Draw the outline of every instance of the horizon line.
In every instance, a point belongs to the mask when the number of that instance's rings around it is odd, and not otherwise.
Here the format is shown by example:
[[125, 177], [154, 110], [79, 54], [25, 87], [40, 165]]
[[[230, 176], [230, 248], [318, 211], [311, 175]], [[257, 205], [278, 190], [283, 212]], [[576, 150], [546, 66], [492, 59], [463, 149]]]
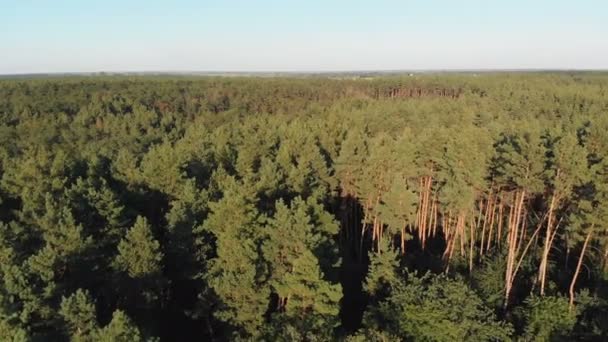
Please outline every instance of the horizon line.
[[291, 70], [287, 69], [267, 70], [108, 70], [86, 71], [61, 71], [39, 72], [26, 72], [0, 73], [0, 77], [15, 76], [53, 76], [70, 75], [93, 76], [102, 76], [105, 74], [122, 74], [126, 75], [131, 74], [152, 74], [175, 75], [193, 75], [234, 74], [298, 74], [302, 75], [321, 74], [342, 74], [385, 73], [459, 73], [476, 72], [480, 73], [505, 72], [607, 72], [608, 68], [421, 68], [419, 69], [372, 69], [318, 70]]

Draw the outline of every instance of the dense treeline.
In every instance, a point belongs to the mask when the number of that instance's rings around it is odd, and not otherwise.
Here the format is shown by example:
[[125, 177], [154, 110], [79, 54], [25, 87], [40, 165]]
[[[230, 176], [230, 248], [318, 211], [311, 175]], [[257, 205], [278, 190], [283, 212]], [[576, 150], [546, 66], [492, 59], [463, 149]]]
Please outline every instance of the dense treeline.
[[0, 87], [0, 340], [136, 341], [141, 340], [392, 341], [597, 340], [608, 339], [608, 78], [604, 74], [536, 74], [437, 75], [346, 80], [319, 78], [91, 78], [2, 80]]

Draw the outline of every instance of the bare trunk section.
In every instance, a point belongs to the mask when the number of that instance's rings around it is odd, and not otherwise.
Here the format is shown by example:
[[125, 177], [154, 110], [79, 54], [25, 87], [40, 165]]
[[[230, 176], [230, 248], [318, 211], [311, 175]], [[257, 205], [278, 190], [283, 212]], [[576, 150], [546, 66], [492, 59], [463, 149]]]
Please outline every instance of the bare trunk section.
[[400, 243], [401, 251], [402, 255], [405, 255], [405, 249], [406, 235], [407, 223], [408, 222], [404, 221], [401, 232], [400, 237]]
[[507, 249], [508, 247], [507, 259], [507, 263], [505, 275], [505, 300], [504, 304], [505, 308], [508, 306], [510, 295], [514, 281], [515, 273], [516, 269], [515, 264], [521, 244], [519, 240], [521, 239], [520, 224], [521, 226], [523, 206], [525, 199], [525, 190], [519, 190], [514, 193], [513, 202], [509, 211]]
[[[494, 225], [496, 212], [496, 202], [497, 198], [493, 200], [491, 210], [491, 214], [489, 226], [489, 231], [487, 244], [486, 248], [486, 252], [490, 250], [492, 241]], [[497, 240], [501, 239], [498, 235]], [[502, 212], [499, 214], [502, 215]], [[483, 250], [483, 245], [482, 248]]]
[[[483, 216], [483, 223], [481, 235], [480, 248], [479, 252], [480, 256], [480, 260], [483, 256], [485, 243], [486, 232], [486, 228], [488, 224], [491, 206], [492, 206], [492, 194], [490, 193], [487, 200], [485, 213]], [[488, 240], [490, 239], [488, 236]]]
[[502, 237], [503, 218], [504, 212], [504, 208], [502, 200], [502, 195], [501, 197], [501, 203], [499, 206], [499, 213], [498, 211], [499, 219], [498, 226], [497, 239], [497, 243], [500, 248]]
[[574, 308], [575, 292], [575, 285], [581, 269], [586, 249], [592, 236], [593, 226], [589, 231], [585, 239], [579, 258], [576, 269], [571, 282], [569, 289], [569, 308], [571, 312]]
[[548, 265], [548, 259], [552, 244], [552, 238], [554, 234], [553, 229], [555, 216], [554, 211], [558, 200], [556, 194], [554, 193], [551, 198], [550, 205], [548, 210], [547, 229], [546, 227], [545, 241], [541, 258], [541, 262], [539, 268], [538, 276], [538, 280], [540, 284], [540, 295], [544, 296], [545, 293], [546, 277]]
[[370, 203], [369, 199], [366, 203], [364, 210], [364, 216], [362, 224], [360, 238], [359, 255], [361, 259], [362, 261], [363, 259], [363, 247], [365, 235], [367, 224], [369, 217]]
[[478, 224], [479, 226], [479, 219], [476, 224], [473, 218], [472, 218], [470, 223], [469, 236], [469, 272], [472, 273], [473, 267], [474, 252], [475, 240], [475, 232], [477, 229]]
[[[421, 248], [424, 250], [426, 246], [426, 239], [431, 236], [432, 232], [431, 230], [434, 224], [436, 226], [436, 204], [434, 198], [431, 200], [432, 190], [432, 186], [433, 180], [432, 175], [428, 175], [420, 177], [419, 182], [419, 192], [418, 209], [417, 209], [415, 226], [417, 227], [418, 237], [421, 244]], [[431, 167], [430, 171], [432, 174], [433, 170]]]

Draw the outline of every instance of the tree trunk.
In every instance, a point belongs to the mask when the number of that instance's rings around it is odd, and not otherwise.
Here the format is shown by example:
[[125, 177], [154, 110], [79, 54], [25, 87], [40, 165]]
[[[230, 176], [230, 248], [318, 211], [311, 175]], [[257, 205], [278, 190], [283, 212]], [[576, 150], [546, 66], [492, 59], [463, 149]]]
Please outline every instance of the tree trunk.
[[515, 191], [513, 203], [509, 211], [508, 228], [508, 233], [507, 246], [508, 250], [507, 259], [507, 264], [505, 274], [505, 297], [504, 308], [508, 306], [510, 294], [514, 280], [516, 270], [515, 265], [516, 258], [517, 258], [520, 235], [519, 230], [522, 217], [523, 206], [525, 199], [525, 191]]
[[475, 240], [475, 230], [477, 229], [477, 225], [476, 223], [474, 227], [474, 220], [472, 217], [470, 224], [470, 233], [469, 240], [470, 238], [469, 249], [470, 249], [469, 254], [469, 272], [472, 273], [473, 267], [474, 252]]
[[498, 225], [497, 239], [496, 240], [499, 248], [501, 245], [502, 233], [503, 221], [504, 209], [502, 201], [502, 195], [501, 197], [501, 202], [499, 206], [498, 214], [499, 218]]
[[575, 286], [583, 261], [585, 252], [592, 235], [593, 225], [587, 235], [582, 248], [577, 265], [576, 269], [571, 282], [569, 289], [569, 294], [570, 298], [569, 303], [569, 308], [571, 312], [574, 307], [575, 291]]
[[418, 235], [420, 242], [421, 240], [421, 232], [422, 228], [421, 223], [422, 212], [423, 202], [423, 181], [424, 177], [421, 177], [419, 181], [419, 199], [416, 214], [416, 219], [415, 224], [418, 231]]
[[550, 205], [548, 211], [548, 216], [546, 233], [545, 238], [545, 242], [541, 259], [538, 278], [540, 285], [540, 295], [544, 296], [545, 292], [546, 276], [548, 265], [548, 258], [552, 243], [553, 230], [554, 216], [554, 211], [557, 201], [557, 197], [555, 193], [551, 197]]
[[400, 242], [401, 251], [402, 255], [405, 255], [405, 241], [406, 235], [405, 237], [406, 232], [407, 224], [404, 220], [404, 224], [403, 224], [400, 239], [401, 244]]
[[367, 224], [369, 209], [370, 205], [368, 200], [364, 209], [364, 218], [362, 224], [360, 238], [360, 244], [359, 249], [360, 259], [363, 260], [363, 250], [364, 238]]
[[[489, 214], [492, 203], [492, 199], [491, 194], [490, 194], [487, 201], [485, 210], [485, 214], [483, 216], [483, 223], [481, 235], [480, 250], [479, 249], [480, 255], [480, 259], [483, 257], [485, 241], [486, 229], [489, 218]], [[482, 201], [480, 205], [484, 205]]]
[[[487, 244], [486, 249], [486, 251], [489, 251], [491, 246], [492, 238], [494, 232], [493, 231], [495, 218], [496, 206], [495, 200], [493, 200], [492, 204], [490, 220], [489, 225], [489, 231]], [[500, 238], [500, 236], [497, 237]]]

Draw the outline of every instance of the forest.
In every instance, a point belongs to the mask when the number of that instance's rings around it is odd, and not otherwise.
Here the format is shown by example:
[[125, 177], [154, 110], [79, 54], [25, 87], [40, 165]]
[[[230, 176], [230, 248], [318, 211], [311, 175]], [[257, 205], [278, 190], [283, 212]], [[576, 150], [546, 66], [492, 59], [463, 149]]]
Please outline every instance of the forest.
[[290, 77], [84, 76], [0, 79], [0, 341], [471, 341], [608, 341], [608, 72], [523, 72], [519, 73], [452, 73], [350, 77]]

